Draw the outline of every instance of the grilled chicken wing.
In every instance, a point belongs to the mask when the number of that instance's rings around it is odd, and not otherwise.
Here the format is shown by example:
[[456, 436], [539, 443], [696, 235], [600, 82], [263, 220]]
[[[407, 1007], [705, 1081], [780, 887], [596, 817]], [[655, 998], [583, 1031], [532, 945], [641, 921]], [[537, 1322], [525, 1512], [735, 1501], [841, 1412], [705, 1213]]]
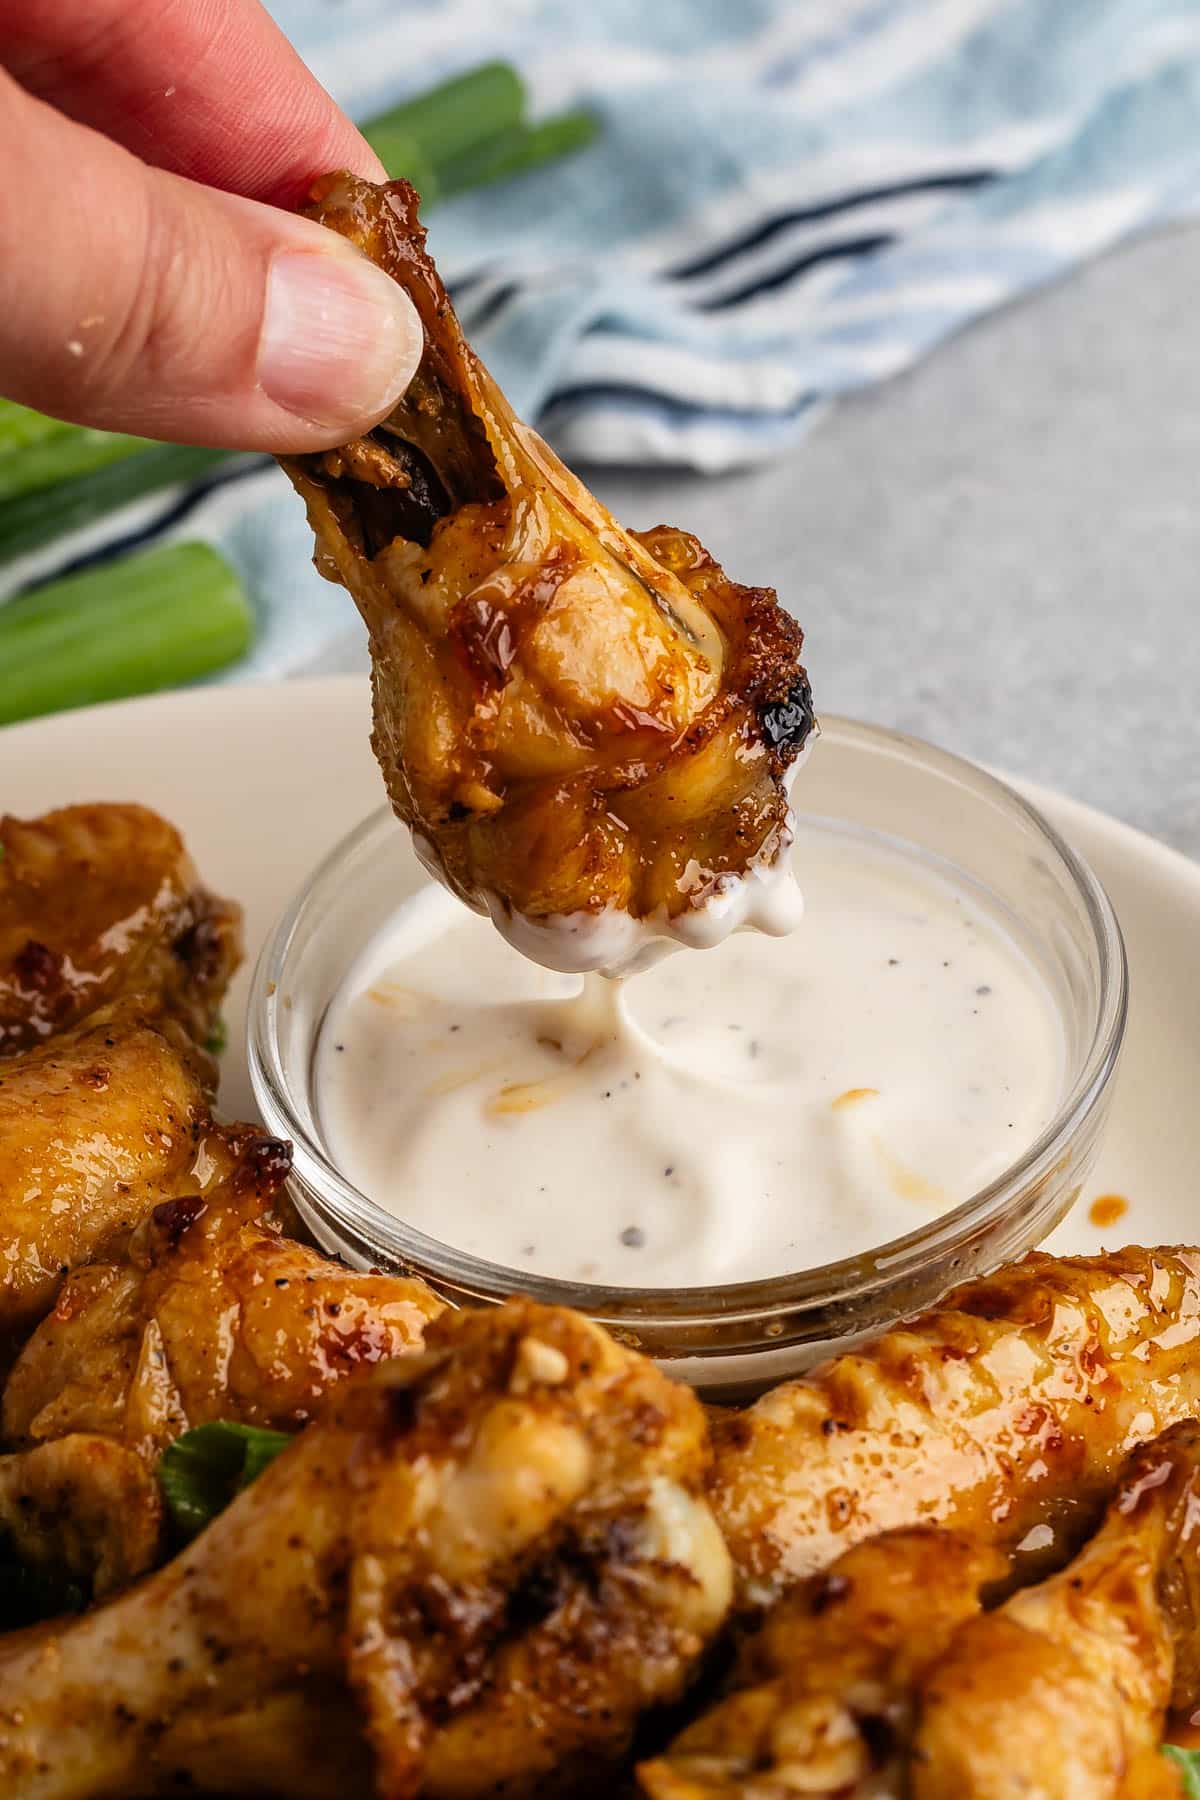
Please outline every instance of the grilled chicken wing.
[[873, 1537], [845, 1553], [826, 1573], [811, 1578], [776, 1607], [743, 1649], [735, 1677], [735, 1691], [683, 1732], [666, 1755], [639, 1768], [640, 1783], [652, 1800], [774, 1800], [797, 1794], [845, 1800], [850, 1795], [900, 1794], [915, 1718], [915, 1685], [944, 1652], [962, 1623], [979, 1612], [982, 1589], [1006, 1576], [1009, 1563], [998, 1551], [931, 1526]]
[[777, 1388], [718, 1428], [712, 1502], [738, 1571], [743, 1606], [767, 1605], [793, 1581], [827, 1566], [841, 1550], [883, 1530], [924, 1522], [941, 1523], [1013, 1551], [1029, 1536], [1030, 1570], [1039, 1552], [1059, 1562], [1093, 1525], [1122, 1461], [1136, 1443], [1200, 1411], [1200, 1255], [1193, 1251], [1128, 1249], [1108, 1256], [1060, 1259], [1038, 1254], [955, 1291], [936, 1310]]
[[67, 1277], [55, 1306], [24, 1347], [10, 1375], [3, 1397], [3, 1434], [11, 1443], [28, 1444], [81, 1432], [112, 1436], [151, 1460], [184, 1429], [221, 1418], [286, 1430], [306, 1424], [327, 1389], [355, 1368], [419, 1348], [425, 1324], [443, 1309], [434, 1292], [418, 1280], [355, 1272], [282, 1235], [269, 1209], [280, 1199], [291, 1161], [290, 1146], [258, 1134], [248, 1136], [229, 1181], [205, 1197], [194, 1193], [158, 1205], [111, 1258], [88, 1264]]
[[150, 810], [134, 805], [83, 805], [64, 808], [31, 821], [0, 817], [0, 1056], [21, 1052], [131, 991], [155, 998], [202, 1044], [210, 1031], [225, 988], [241, 956], [240, 909], [205, 890], [176, 830]]
[[[317, 541], [317, 568], [349, 589], [370, 629], [375, 689], [375, 747], [395, 811], [413, 829], [420, 852], [452, 890], [550, 966], [579, 969], [617, 965], [638, 936], [618, 928], [632, 919], [708, 940], [737, 921], [765, 873], [779, 869], [790, 840], [785, 775], [813, 725], [810, 690], [799, 660], [801, 633], [770, 592], [731, 583], [692, 536], [663, 526], [643, 534], [626, 533], [513, 412], [464, 340], [417, 223], [415, 193], [404, 181], [378, 188], [343, 173], [317, 184], [310, 215], [347, 236], [409, 291], [425, 324], [425, 358], [404, 399], [376, 431], [331, 453], [283, 460], [306, 504]], [[580, 929], [603, 914], [607, 931]]]
[[163, 1506], [158, 1482], [142, 1458], [124, 1446], [101, 1436], [80, 1433], [0, 1458], [0, 1530], [21, 1564], [78, 1583], [98, 1599], [123, 1589], [160, 1559], [165, 1541]]
[[154, 997], [125, 996], [37, 1046], [0, 1064], [0, 1338], [12, 1344], [51, 1307], [66, 1272], [99, 1253], [165, 1197], [204, 1189], [224, 1168], [227, 1151], [223, 1134], [211, 1125], [209, 1107], [215, 1082], [215, 1066], [175, 1019], [161, 1012]]
[[1133, 1454], [1100, 1531], [1068, 1568], [964, 1627], [924, 1684], [910, 1772], [912, 1800], [1139, 1800], [1180, 1793], [1177, 1777], [1159, 1754], [1167, 1703], [1191, 1708], [1200, 1696], [1197, 1661], [1200, 1620], [1200, 1425], [1188, 1420]]
[[[338, 1796], [371, 1790], [362, 1748], [364, 1728], [381, 1797], [605, 1789], [641, 1709], [677, 1695], [727, 1611], [730, 1563], [701, 1491], [709, 1452], [703, 1412], [692, 1395], [577, 1315], [514, 1301], [503, 1309], [447, 1315], [431, 1328], [428, 1351], [365, 1371], [335, 1391], [319, 1419], [180, 1558], [129, 1593], [75, 1622], [0, 1641], [0, 1790], [34, 1800], [169, 1793], [188, 1783], [257, 1792]], [[295, 1734], [310, 1754], [297, 1760]]]

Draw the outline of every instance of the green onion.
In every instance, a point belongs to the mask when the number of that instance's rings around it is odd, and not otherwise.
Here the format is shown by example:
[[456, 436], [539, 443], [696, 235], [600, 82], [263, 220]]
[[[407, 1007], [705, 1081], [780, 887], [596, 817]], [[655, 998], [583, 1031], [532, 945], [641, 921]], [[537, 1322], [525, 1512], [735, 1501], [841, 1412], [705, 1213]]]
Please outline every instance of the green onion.
[[57, 537], [90, 524], [121, 507], [169, 486], [194, 479], [228, 458], [229, 452], [205, 448], [157, 444], [86, 474], [80, 474], [53, 486], [0, 501], [0, 564], [38, 548]]
[[61, 579], [0, 605], [0, 724], [81, 705], [155, 691], [198, 678], [226, 666], [245, 653], [253, 636], [253, 615], [236, 573], [216, 550], [202, 542], [162, 546]]
[[225, 1421], [198, 1426], [184, 1434], [163, 1452], [157, 1467], [157, 1475], [171, 1521], [181, 1539], [190, 1540], [210, 1523], [242, 1489], [250, 1485], [292, 1440], [288, 1434]]
[[1182, 1749], [1171, 1745], [1163, 1745], [1163, 1753], [1180, 1771], [1183, 1792], [1188, 1800], [1200, 1800], [1200, 1751]]
[[57, 484], [66, 479], [98, 469], [148, 448], [150, 440], [79, 427], [45, 417], [12, 402], [0, 400], [0, 502]]
[[517, 127], [470, 147], [438, 167], [439, 194], [443, 198], [504, 179], [565, 156], [583, 148], [594, 140], [599, 128], [596, 117], [583, 109], [561, 114], [534, 125]]
[[490, 62], [456, 76], [368, 121], [361, 129], [391, 175], [407, 175], [419, 189], [420, 184], [401, 160], [393, 166], [393, 157], [402, 156], [406, 148], [433, 171], [440, 192], [439, 166], [522, 122], [526, 100], [525, 88], [516, 70], [508, 63]]
[[39, 413], [16, 402], [0, 397], [0, 450], [7, 452], [21, 449], [73, 428], [58, 419]]
[[204, 1047], [211, 1056], [220, 1057], [228, 1046], [228, 1028], [225, 1020], [222, 1016], [218, 1016], [211, 1029]]

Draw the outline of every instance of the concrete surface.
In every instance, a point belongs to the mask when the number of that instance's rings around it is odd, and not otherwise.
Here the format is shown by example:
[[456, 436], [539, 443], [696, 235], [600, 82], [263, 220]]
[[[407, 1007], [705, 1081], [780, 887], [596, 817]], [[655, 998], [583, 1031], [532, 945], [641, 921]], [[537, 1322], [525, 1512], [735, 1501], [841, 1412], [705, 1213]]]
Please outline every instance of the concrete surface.
[[1200, 328], [1200, 227], [1143, 240], [1085, 270], [1063, 286], [980, 323], [899, 381], [841, 404], [794, 452], [769, 468], [712, 481], [689, 474], [600, 472], [595, 485], [619, 517], [635, 526], [665, 520], [692, 528], [740, 580], [774, 584], [806, 626], [808, 662], [819, 707], [890, 724], [1069, 792], [1200, 856]]

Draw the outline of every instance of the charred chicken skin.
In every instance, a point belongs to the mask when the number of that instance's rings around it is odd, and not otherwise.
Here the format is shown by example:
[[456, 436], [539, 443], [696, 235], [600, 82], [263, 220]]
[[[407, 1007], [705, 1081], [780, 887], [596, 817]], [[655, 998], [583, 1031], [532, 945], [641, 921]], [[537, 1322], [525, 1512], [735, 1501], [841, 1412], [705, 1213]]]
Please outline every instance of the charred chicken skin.
[[709, 1451], [703, 1411], [692, 1395], [579, 1316], [518, 1301], [496, 1310], [447, 1315], [430, 1329], [428, 1350], [362, 1372], [333, 1392], [320, 1418], [173, 1563], [117, 1599], [72, 1623], [39, 1628], [0, 1641], [0, 1791], [36, 1800], [174, 1793], [182, 1786], [289, 1795], [457, 1796], [612, 1790], [612, 1770], [645, 1706], [677, 1697], [724, 1618], [732, 1589], [728, 1557], [702, 1493]]
[[79, 1432], [110, 1436], [152, 1461], [182, 1431], [214, 1420], [230, 1420], [282, 1430], [295, 1430], [312, 1419], [326, 1390], [356, 1368], [420, 1348], [425, 1325], [443, 1309], [434, 1292], [418, 1279], [355, 1272], [284, 1236], [270, 1209], [281, 1199], [291, 1160], [289, 1145], [255, 1133], [248, 1136], [229, 1181], [206, 1196], [190, 1195], [164, 1202], [132, 1231], [113, 1259], [94, 1261], [67, 1277], [53, 1310], [26, 1343], [9, 1378], [3, 1397], [3, 1435], [13, 1445], [29, 1445]]
[[349, 238], [408, 291], [425, 325], [425, 357], [405, 397], [376, 431], [333, 452], [283, 460], [306, 504], [317, 541], [317, 568], [349, 589], [369, 628], [374, 669], [375, 748], [395, 811], [413, 830], [420, 852], [456, 894], [500, 923], [550, 928], [519, 937], [526, 951], [558, 966], [604, 967], [602, 948], [554, 927], [610, 912], [685, 929], [698, 908], [751, 873], [774, 867], [791, 843], [785, 776], [814, 724], [808, 682], [799, 660], [801, 632], [770, 591], [735, 585], [689, 534], [665, 527], [627, 533], [513, 412], [465, 342], [416, 220], [417, 197], [405, 181], [378, 187], [343, 173], [317, 183], [309, 214]]
[[881, 1531], [921, 1523], [939, 1524], [1014, 1551], [1037, 1526], [1022, 1560], [1025, 1576], [1064, 1556], [1093, 1527], [1125, 1457], [1135, 1445], [1200, 1410], [1200, 1252], [1129, 1249], [1110, 1255], [1058, 1259], [1038, 1253], [951, 1293], [936, 1310], [777, 1388], [717, 1428], [712, 1503], [737, 1567], [742, 1607], [767, 1606], [793, 1582], [828, 1566], [842, 1550]]

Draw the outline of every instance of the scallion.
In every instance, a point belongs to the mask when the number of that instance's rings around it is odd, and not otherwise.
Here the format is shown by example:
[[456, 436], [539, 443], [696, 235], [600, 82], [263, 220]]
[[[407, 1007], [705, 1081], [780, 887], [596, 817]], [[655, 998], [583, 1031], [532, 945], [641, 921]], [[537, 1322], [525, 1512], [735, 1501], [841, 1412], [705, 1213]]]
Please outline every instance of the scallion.
[[234, 1422], [221, 1421], [203, 1425], [186, 1432], [163, 1452], [156, 1469], [167, 1510], [178, 1536], [188, 1541], [205, 1528], [243, 1488], [251, 1484], [292, 1440], [287, 1434]]
[[1163, 1745], [1163, 1753], [1176, 1767], [1180, 1773], [1183, 1794], [1190, 1800], [1200, 1800], [1200, 1751], [1184, 1749], [1171, 1745]]
[[226, 451], [197, 447], [156, 444], [96, 469], [0, 502], [0, 564], [43, 546], [59, 536], [85, 527], [125, 505], [176, 484], [195, 479], [230, 457]]
[[444, 198], [493, 183], [571, 154], [593, 141], [599, 129], [596, 117], [585, 110], [574, 110], [550, 118], [537, 124], [514, 128], [471, 146], [438, 167], [439, 194]]
[[155, 691], [190, 681], [226, 666], [246, 652], [253, 635], [253, 614], [235, 571], [215, 549], [201, 542], [168, 545], [98, 565], [0, 604], [0, 724], [91, 703]]
[[74, 426], [48, 418], [12, 402], [0, 401], [0, 503], [24, 494], [34, 492], [119, 461], [151, 446], [147, 439]]
[[394, 145], [401, 154], [407, 144], [423, 164], [433, 168], [436, 180], [440, 165], [522, 123], [526, 102], [525, 88], [515, 68], [504, 62], [490, 62], [455, 76], [366, 122], [361, 129], [392, 175], [407, 175], [419, 189], [421, 185], [405, 166], [394, 166], [389, 155]]

